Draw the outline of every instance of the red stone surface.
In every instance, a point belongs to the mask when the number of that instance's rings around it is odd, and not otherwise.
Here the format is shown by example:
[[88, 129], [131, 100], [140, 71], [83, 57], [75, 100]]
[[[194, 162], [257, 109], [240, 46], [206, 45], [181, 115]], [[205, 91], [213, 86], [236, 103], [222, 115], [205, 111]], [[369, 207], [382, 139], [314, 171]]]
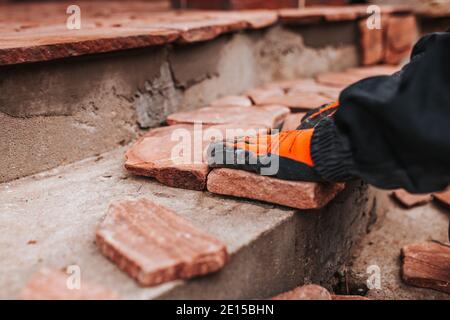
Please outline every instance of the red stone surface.
[[[151, 177], [166, 185], [173, 187], [195, 190], [204, 190], [206, 186], [206, 180], [209, 170], [207, 163], [206, 150], [211, 141], [215, 140], [232, 139], [237, 135], [253, 135], [258, 132], [258, 128], [254, 126], [238, 125], [225, 125], [209, 127], [196, 128], [192, 125], [173, 125], [175, 126], [164, 127], [151, 130], [136, 142], [126, 153], [125, 168], [130, 172], [137, 175]], [[237, 130], [234, 134], [231, 130]]]
[[314, 79], [303, 79], [296, 81], [296, 83], [289, 88], [288, 93], [294, 95], [298, 93], [317, 93], [334, 101], [338, 100], [341, 90], [338, 88], [331, 86], [324, 85], [316, 82]]
[[429, 203], [432, 199], [432, 195], [430, 194], [423, 194], [419, 195], [415, 194], [411, 194], [404, 190], [397, 190], [393, 192], [393, 194], [398, 201], [404, 206], [408, 208], [410, 208], [416, 206], [423, 205]]
[[354, 296], [348, 295], [333, 295], [331, 296], [332, 300], [341, 301], [347, 301], [364, 300], [371, 300], [367, 298], [362, 296], [358, 296], [352, 295]]
[[406, 16], [390, 16], [387, 21], [385, 51], [384, 61], [389, 64], [399, 64], [404, 60], [409, 58], [414, 44], [418, 36], [417, 25], [416, 19], [414, 15], [410, 15]]
[[290, 112], [288, 108], [283, 106], [269, 106], [247, 107], [240, 107], [230, 106], [228, 107], [207, 107], [185, 112], [180, 112], [172, 114], [167, 117], [167, 121], [168, 125], [179, 124], [203, 123], [204, 125], [227, 124], [235, 124], [250, 125], [265, 128], [274, 128], [278, 126], [283, 122], [285, 118]]
[[207, 185], [208, 191], [218, 194], [251, 199], [272, 203], [299, 209], [311, 209], [322, 208], [335, 198], [338, 193], [344, 189], [345, 184], [323, 184], [307, 182], [298, 182], [282, 180], [256, 174], [240, 170], [226, 169], [213, 169], [208, 176]]
[[399, 66], [385, 65], [375, 65], [377, 66], [372, 66], [355, 68], [351, 68], [347, 70], [346, 69], [346, 73], [354, 74], [359, 76], [366, 77], [385, 75], [391, 75], [397, 72], [401, 69]]
[[85, 282], [81, 277], [80, 288], [78, 289], [74, 288], [70, 290], [67, 283], [71, 275], [59, 270], [44, 268], [34, 274], [19, 295], [19, 299], [26, 300], [115, 300], [119, 299], [117, 294], [104, 288]]
[[283, 89], [275, 85], [265, 87], [261, 88], [257, 88], [248, 90], [245, 94], [252, 100], [255, 105], [259, 105], [268, 104], [266, 103], [269, 99], [273, 99], [278, 97], [282, 97], [286, 94], [285, 93]]
[[367, 19], [363, 19], [358, 22], [358, 26], [360, 38], [359, 39], [360, 43], [361, 63], [364, 65], [372, 65], [382, 61], [384, 56], [384, 36], [383, 29], [369, 29], [367, 24], [368, 20]]
[[402, 249], [402, 276], [403, 280], [406, 284], [418, 287], [427, 288], [450, 293], [450, 245], [448, 246], [432, 242], [428, 242], [426, 243], [414, 244], [406, 246]]
[[442, 205], [450, 209], [450, 189], [447, 190], [443, 192], [437, 193], [436, 192], [433, 196], [436, 201]]
[[296, 9], [284, 9], [280, 10], [280, 20], [285, 23], [292, 24], [304, 24], [324, 22], [345, 21], [354, 20], [360, 17], [367, 16], [366, 6], [346, 6], [344, 7], [315, 7]]
[[226, 247], [222, 242], [204, 232], [199, 230], [188, 222], [171, 211], [146, 199], [118, 202], [111, 205], [105, 218], [100, 225], [96, 234], [96, 241], [101, 252], [115, 263], [121, 269], [143, 286], [152, 286], [178, 279], [187, 279], [217, 271], [224, 266], [228, 258]]
[[233, 106], [244, 107], [248, 107], [253, 105], [252, 101], [247, 97], [245, 96], [227, 96], [216, 100], [209, 104], [213, 107], [220, 106]]
[[281, 131], [287, 131], [296, 130], [299, 125], [300, 125], [301, 121], [305, 115], [307, 113], [292, 113], [294, 114], [290, 114], [286, 119], [283, 124]]
[[317, 285], [304, 285], [306, 286], [299, 287], [290, 291], [283, 293], [272, 298], [274, 300], [332, 300], [332, 296], [330, 294], [327, 289]]
[[333, 86], [337, 88], [343, 89], [348, 86], [366, 77], [355, 74], [352, 74], [344, 72], [326, 72], [328, 73], [323, 73], [318, 75], [316, 78], [317, 82], [318, 82], [325, 85]]

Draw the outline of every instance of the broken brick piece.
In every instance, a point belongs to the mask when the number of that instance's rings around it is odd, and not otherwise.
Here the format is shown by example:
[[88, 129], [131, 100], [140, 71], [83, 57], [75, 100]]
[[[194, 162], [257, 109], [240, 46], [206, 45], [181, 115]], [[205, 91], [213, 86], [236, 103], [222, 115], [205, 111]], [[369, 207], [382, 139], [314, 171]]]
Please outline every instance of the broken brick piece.
[[371, 300], [367, 298], [362, 296], [352, 295], [333, 295], [331, 296], [332, 300], [341, 301], [346, 301], [363, 300]]
[[450, 209], [450, 189], [447, 190], [443, 192], [433, 194], [434, 199], [442, 205]]
[[393, 194], [398, 201], [403, 205], [408, 208], [412, 207], [426, 204], [432, 200], [432, 195], [430, 194], [411, 194], [404, 190], [400, 189], [393, 192]]
[[418, 287], [427, 288], [450, 293], [450, 246], [445, 245], [432, 242], [425, 242], [427, 243], [414, 244], [403, 247], [401, 252], [402, 258], [402, 276], [403, 280], [406, 284]]
[[338, 193], [344, 189], [345, 184], [327, 184], [308, 182], [297, 182], [278, 179], [240, 170], [222, 168], [213, 170], [208, 174], [207, 185], [207, 190], [213, 193], [257, 200], [299, 209], [313, 209], [322, 208], [335, 198]]
[[360, 41], [361, 63], [364, 65], [372, 65], [377, 63], [383, 60], [384, 54], [384, 37], [382, 28], [375, 28], [369, 29], [368, 24], [368, 19], [372, 19], [372, 17], [368, 17], [370, 18], [359, 20], [358, 25], [360, 36]]
[[306, 285], [294, 289], [290, 291], [280, 294], [272, 298], [274, 300], [332, 300], [332, 297], [328, 290], [320, 286], [316, 285]]
[[187, 221], [166, 208], [156, 204], [146, 199], [119, 201], [111, 205], [104, 220], [100, 225], [96, 234], [96, 242], [101, 252], [142, 286], [152, 286], [178, 279], [187, 279], [197, 276], [215, 272], [222, 268], [226, 263], [228, 256], [225, 245], [220, 241], [204, 232], [197, 229]]
[[282, 106], [243, 107], [230, 106], [225, 108], [221, 107], [205, 107], [191, 111], [174, 113], [167, 117], [167, 123], [170, 125], [176, 124], [197, 123], [203, 123], [204, 125], [227, 124], [235, 124], [250, 125], [267, 128], [274, 128], [279, 126], [290, 112], [289, 108]]
[[125, 168], [131, 173], [142, 176], [151, 177], [166, 185], [173, 187], [201, 191], [205, 189], [206, 185], [206, 180], [209, 170], [206, 159], [206, 150], [211, 141], [217, 140], [232, 139], [238, 136], [244, 136], [253, 135], [265, 131], [264, 129], [260, 130], [255, 126], [235, 125], [222, 125], [207, 127], [197, 126], [186, 124], [183, 124], [152, 129], [135, 143], [132, 146], [126, 153]]
[[289, 131], [296, 130], [300, 125], [302, 120], [306, 113], [292, 113], [294, 114], [290, 114], [286, 119], [283, 124], [281, 131]]
[[389, 64], [398, 64], [409, 57], [418, 35], [416, 17], [413, 15], [408, 15], [406, 16], [391, 16], [387, 19], [385, 50], [384, 61]]
[[231, 106], [248, 107], [252, 106], [252, 102], [248, 97], [244, 96], [227, 96], [216, 100], [209, 104], [213, 107], [218, 106]]
[[80, 283], [80, 287], [70, 287], [70, 274], [67, 274], [60, 270], [45, 268], [34, 274], [19, 295], [19, 299], [26, 300], [115, 300], [119, 299], [117, 294], [107, 289], [88, 283], [83, 280]]

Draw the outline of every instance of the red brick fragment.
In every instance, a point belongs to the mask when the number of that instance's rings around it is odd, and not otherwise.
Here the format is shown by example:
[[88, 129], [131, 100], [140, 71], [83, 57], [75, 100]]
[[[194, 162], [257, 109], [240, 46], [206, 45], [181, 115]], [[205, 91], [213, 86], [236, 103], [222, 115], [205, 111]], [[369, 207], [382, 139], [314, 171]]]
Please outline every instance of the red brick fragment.
[[389, 64], [399, 64], [410, 56], [413, 46], [418, 36], [417, 25], [416, 19], [414, 15], [409, 15], [405, 16], [391, 16], [387, 21], [387, 25], [385, 51], [384, 61]]
[[439, 203], [444, 206], [448, 208], [450, 208], [450, 189], [447, 190], [443, 192], [433, 194], [434, 199]]
[[402, 258], [402, 277], [404, 282], [409, 285], [424, 288], [428, 288], [449, 293], [450, 293], [450, 245], [445, 245], [432, 242], [425, 242], [427, 243], [414, 244], [403, 247], [401, 252]]
[[211, 103], [210, 104], [211, 107], [222, 106], [232, 106], [245, 107], [249, 107], [253, 105], [252, 101], [247, 97], [245, 96], [227, 96], [216, 100]]
[[404, 206], [408, 208], [414, 207], [415, 206], [424, 205], [428, 203], [432, 200], [432, 195], [430, 194], [411, 194], [404, 190], [400, 189], [393, 192], [393, 194], [398, 201]]
[[326, 184], [307, 182], [299, 182], [282, 180], [267, 176], [263, 176], [253, 173], [240, 170], [226, 169], [214, 169], [208, 174], [207, 187], [208, 191], [213, 193], [257, 200], [299, 209], [313, 209], [322, 208], [335, 198], [338, 193], [344, 189], [345, 184]]
[[59, 270], [44, 268], [34, 274], [19, 295], [19, 299], [26, 300], [115, 300], [119, 299], [117, 294], [104, 288], [85, 282], [81, 277], [80, 287], [79, 289], [68, 286], [68, 279], [70, 285], [70, 275]]
[[274, 300], [332, 300], [332, 297], [328, 290], [320, 286], [316, 285], [304, 285], [306, 286], [299, 287], [290, 291], [283, 293], [272, 298]]
[[151, 177], [168, 186], [201, 191], [205, 189], [206, 185], [206, 180], [209, 170], [206, 159], [206, 150], [211, 141], [215, 140], [232, 139], [237, 136], [246, 135], [254, 135], [260, 131], [256, 126], [234, 125], [225, 125], [206, 127], [195, 127], [192, 125], [184, 124], [158, 128], [151, 130], [134, 144], [126, 153], [125, 168], [133, 174], [144, 176]]
[[289, 131], [296, 130], [299, 126], [301, 124], [301, 120], [302, 120], [306, 113], [292, 113], [294, 114], [290, 114], [286, 119], [283, 124], [281, 131]]
[[111, 205], [105, 218], [98, 228], [96, 235], [96, 241], [102, 253], [114, 262], [121, 269], [143, 286], [152, 286], [179, 279], [186, 279], [218, 271], [224, 266], [228, 258], [226, 247], [222, 242], [204, 232], [197, 229], [187, 221], [166, 208], [156, 204], [146, 199], [121, 201]]
[[250, 125], [267, 128], [274, 128], [279, 126], [290, 112], [288, 108], [283, 106], [242, 107], [230, 106], [226, 108], [220, 107], [207, 107], [185, 112], [180, 112], [172, 114], [167, 117], [167, 123], [170, 125], [176, 124], [203, 123], [204, 125], [227, 124], [235, 124]]
[[369, 30], [367, 19], [363, 19], [358, 22], [358, 26], [360, 35], [359, 41], [360, 39], [361, 64], [366, 65], [372, 65], [377, 63], [383, 60], [384, 54], [384, 40], [383, 29], [374, 28]]

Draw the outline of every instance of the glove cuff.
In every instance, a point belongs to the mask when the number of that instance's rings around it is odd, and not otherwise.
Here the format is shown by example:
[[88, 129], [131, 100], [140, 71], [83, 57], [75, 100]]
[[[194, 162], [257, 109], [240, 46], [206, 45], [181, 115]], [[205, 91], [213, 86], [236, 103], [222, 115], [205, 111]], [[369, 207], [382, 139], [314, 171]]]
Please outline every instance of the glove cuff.
[[348, 140], [340, 134], [332, 118], [325, 118], [315, 127], [314, 134], [311, 141], [311, 155], [314, 162], [314, 168], [323, 179], [330, 182], [340, 182], [349, 180], [355, 177], [353, 173], [355, 167], [352, 154]]

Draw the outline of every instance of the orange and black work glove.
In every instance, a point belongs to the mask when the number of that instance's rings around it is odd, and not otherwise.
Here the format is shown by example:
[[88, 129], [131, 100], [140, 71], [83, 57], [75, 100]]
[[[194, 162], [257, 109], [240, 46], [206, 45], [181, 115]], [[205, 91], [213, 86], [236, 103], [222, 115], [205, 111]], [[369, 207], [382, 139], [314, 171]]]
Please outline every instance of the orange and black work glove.
[[349, 147], [336, 128], [332, 117], [323, 117], [321, 121], [317, 121], [313, 128], [283, 132], [270, 135], [259, 135], [252, 137], [246, 137], [230, 141], [212, 143], [209, 148], [209, 166], [214, 167], [225, 167], [250, 171], [263, 175], [274, 176], [281, 179], [299, 181], [310, 181], [319, 182], [328, 181], [332, 182], [348, 180], [352, 178], [352, 159]]
[[339, 102], [334, 102], [332, 103], [323, 105], [320, 107], [310, 111], [304, 116], [299, 127], [296, 129], [308, 129], [313, 128], [322, 120], [327, 117], [332, 117], [336, 112], [339, 106]]

